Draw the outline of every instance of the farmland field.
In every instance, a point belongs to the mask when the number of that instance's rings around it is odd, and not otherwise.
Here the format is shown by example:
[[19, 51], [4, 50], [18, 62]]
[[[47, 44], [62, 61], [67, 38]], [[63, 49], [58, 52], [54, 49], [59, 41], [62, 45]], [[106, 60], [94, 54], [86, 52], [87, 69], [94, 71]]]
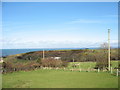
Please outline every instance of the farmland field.
[[[40, 69], [36, 69], [38, 70], [24, 72], [24, 71], [17, 72], [5, 74], [3, 76], [3, 88], [117, 88], [118, 86], [118, 77], [107, 72], [86, 72], [72, 71], [56, 70], [50, 70], [44, 69], [46, 70]], [[82, 65], [85, 67], [87, 66], [84, 66], [89, 64], [87, 63], [86, 63]], [[95, 64], [93, 63], [92, 63], [93, 65]], [[115, 61], [114, 63], [116, 63]]]
[[[94, 68], [96, 64], [96, 62], [72, 62], [70, 63], [69, 64], [67, 68], [73, 68], [72, 65], [74, 64], [78, 64], [79, 63], [81, 65], [76, 67], [77, 68], [82, 68], [80, 69], [84, 68], [82, 69]], [[112, 67], [113, 68], [117, 67], [118, 65], [118, 61], [111, 61]]]

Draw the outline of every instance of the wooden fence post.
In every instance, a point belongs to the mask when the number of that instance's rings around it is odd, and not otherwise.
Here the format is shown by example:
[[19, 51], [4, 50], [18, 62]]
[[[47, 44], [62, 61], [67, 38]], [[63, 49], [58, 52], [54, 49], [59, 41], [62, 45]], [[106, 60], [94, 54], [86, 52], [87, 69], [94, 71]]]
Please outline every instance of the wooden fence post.
[[119, 73], [117, 68], [116, 76], [118, 76], [118, 72]]
[[98, 73], [100, 71], [98, 67]]
[[112, 66], [111, 68], [111, 75], [113, 73]]
[[87, 72], [90, 72], [90, 68], [86, 69], [89, 71]]
[[80, 71], [81, 73], [81, 69], [80, 67]]

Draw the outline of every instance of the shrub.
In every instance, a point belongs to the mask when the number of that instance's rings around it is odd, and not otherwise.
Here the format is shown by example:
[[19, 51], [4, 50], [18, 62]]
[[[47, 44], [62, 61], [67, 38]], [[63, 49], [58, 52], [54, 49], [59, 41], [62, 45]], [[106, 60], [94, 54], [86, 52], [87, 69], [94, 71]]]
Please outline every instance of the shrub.
[[16, 71], [27, 70], [33, 70], [40, 67], [40, 64], [34, 61], [29, 62], [25, 63], [20, 62], [14, 63], [10, 62], [6, 61], [8, 62], [3, 62], [2, 66], [3, 68], [3, 73]]
[[61, 61], [63, 60], [56, 60], [52, 58], [46, 58], [41, 60], [41, 65], [44, 67], [58, 67], [67, 66], [67, 63], [63, 62]]
[[98, 52], [98, 54], [97, 52], [95, 56], [96, 60], [96, 67], [95, 68], [103, 69], [107, 69], [108, 65], [108, 54], [104, 52]]
[[6, 72], [13, 72], [14, 70], [14, 64], [8, 61], [7, 62], [3, 62], [2, 66], [3, 68], [3, 73]]
[[62, 65], [63, 67], [67, 67], [68, 66], [68, 62], [66, 61], [62, 61]]

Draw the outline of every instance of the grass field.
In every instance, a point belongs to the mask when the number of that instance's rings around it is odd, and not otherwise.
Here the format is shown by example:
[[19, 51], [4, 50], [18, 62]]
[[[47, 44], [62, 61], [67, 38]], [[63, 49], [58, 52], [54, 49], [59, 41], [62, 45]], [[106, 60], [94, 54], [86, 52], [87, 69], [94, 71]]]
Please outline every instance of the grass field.
[[[55, 70], [50, 70], [44, 69], [46, 70], [41, 69], [37, 69], [37, 70], [25, 72], [24, 71], [16, 72], [12, 73], [4, 74], [2, 79], [3, 81], [3, 88], [117, 88], [118, 86], [118, 77], [107, 72], [85, 72], [73, 71]], [[83, 68], [88, 68], [89, 66], [94, 67], [95, 65], [95, 63], [91, 62], [82, 62], [80, 66]], [[114, 68], [117, 64], [117, 62], [112, 62]], [[70, 66], [74, 63], [70, 63], [68, 68], [73, 68]]]
[[[11, 73], [3, 74], [2, 81], [3, 79], [3, 88], [117, 88], [118, 86], [118, 77], [107, 72], [85, 72], [73, 71], [55, 70], [50, 70], [44, 69], [46, 70], [41, 69], [37, 69], [37, 70], [25, 72], [23, 71]], [[96, 63], [94, 62], [80, 62], [80, 67], [81, 68], [87, 69], [87, 68], [91, 67], [91, 68], [95, 66]], [[118, 62], [116, 61], [112, 61], [112, 66], [113, 68], [117, 66]], [[69, 63], [69, 66], [66, 68], [72, 68], [72, 65], [75, 63]], [[79, 62], [74, 62], [77, 63]], [[75, 67], [78, 68], [79, 68], [79, 67]]]
[[[72, 62], [70, 63], [69, 63], [68, 67], [69, 69], [74, 67], [71, 66], [74, 64], [80, 63], [79, 64], [81, 65], [76, 67], [77, 68], [87, 69], [90, 68], [94, 68], [96, 64], [96, 62]], [[113, 68], [118, 67], [118, 61], [111, 61], [112, 67]]]

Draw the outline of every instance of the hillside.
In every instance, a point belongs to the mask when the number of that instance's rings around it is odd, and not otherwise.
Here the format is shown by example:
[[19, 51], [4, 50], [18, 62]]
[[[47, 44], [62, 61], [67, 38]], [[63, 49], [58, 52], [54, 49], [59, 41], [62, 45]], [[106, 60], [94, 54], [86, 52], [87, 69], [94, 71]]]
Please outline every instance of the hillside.
[[[80, 50], [62, 50], [46, 51], [44, 53], [44, 60], [43, 57], [43, 53], [42, 51], [38, 51], [25, 53], [13, 55], [5, 57], [4, 56], [3, 69], [3, 73], [5, 72], [9, 72], [25, 70], [33, 70], [39, 68], [46, 67], [50, 67], [55, 68], [59, 67], [61, 68], [68, 67], [69, 63], [72, 62], [96, 62], [94, 66], [91, 68], [107, 69], [108, 65], [108, 57], [107, 50], [105, 49], [92, 49], [94, 50], [88, 49], [82, 49]], [[112, 49], [111, 52], [111, 60], [118, 61], [116, 60], [120, 60], [118, 56], [117, 49]], [[117, 66], [118, 65], [114, 66], [117, 67]], [[112, 62], [111, 65], [112, 67]]]
[[[70, 62], [73, 61], [74, 58], [75, 63], [77, 60], [77, 62], [81, 61], [80, 62], [92, 61], [96, 61], [96, 58], [100, 56], [101, 54], [103, 57], [107, 57], [107, 50], [99, 49], [82, 49], [78, 50], [60, 50], [46, 51], [44, 52], [45, 56], [45, 58], [52, 57], [61, 57], [61, 60], [68, 61]], [[5, 57], [4, 60], [29, 60], [27, 61], [42, 59], [43, 57], [43, 52], [41, 51], [33, 51], [35, 52], [30, 52], [26, 53], [18, 54]], [[116, 49], [112, 49], [111, 52], [111, 60], [119, 60], [120, 57], [118, 55], [118, 50]]]

